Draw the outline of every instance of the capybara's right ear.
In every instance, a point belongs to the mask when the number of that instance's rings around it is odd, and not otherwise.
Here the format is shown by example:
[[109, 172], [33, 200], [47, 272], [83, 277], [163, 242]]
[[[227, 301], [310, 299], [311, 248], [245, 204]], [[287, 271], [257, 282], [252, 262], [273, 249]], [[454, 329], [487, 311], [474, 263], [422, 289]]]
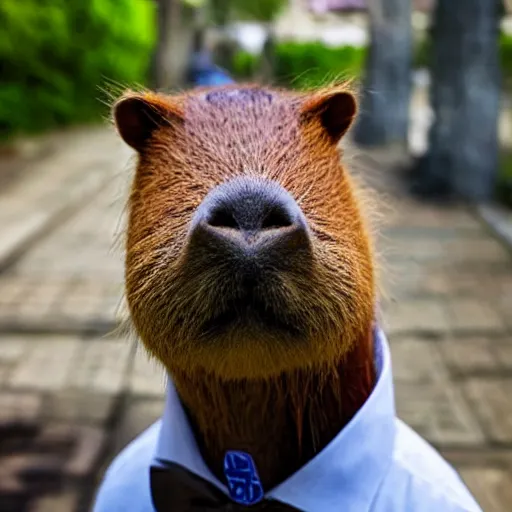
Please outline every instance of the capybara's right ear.
[[149, 92], [141, 93], [126, 92], [113, 106], [113, 116], [116, 127], [120, 135], [125, 142], [134, 149], [139, 152], [143, 150], [148, 140], [156, 129], [164, 126], [168, 126], [174, 122], [180, 122], [183, 118], [183, 112], [181, 106], [178, 102], [174, 103], [172, 99], [164, 95]]

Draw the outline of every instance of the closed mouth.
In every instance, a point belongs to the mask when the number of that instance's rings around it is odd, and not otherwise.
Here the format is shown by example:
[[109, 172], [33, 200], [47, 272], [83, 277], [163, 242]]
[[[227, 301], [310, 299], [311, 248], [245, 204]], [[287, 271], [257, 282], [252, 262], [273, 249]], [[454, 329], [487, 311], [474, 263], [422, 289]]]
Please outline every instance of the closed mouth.
[[290, 322], [272, 308], [267, 306], [259, 300], [251, 296], [249, 300], [239, 300], [230, 304], [221, 312], [213, 316], [203, 323], [201, 330], [203, 336], [207, 338], [212, 338], [231, 330], [242, 329], [247, 329], [262, 331], [278, 332], [286, 334], [293, 337], [300, 337], [302, 333], [300, 329], [295, 322]]

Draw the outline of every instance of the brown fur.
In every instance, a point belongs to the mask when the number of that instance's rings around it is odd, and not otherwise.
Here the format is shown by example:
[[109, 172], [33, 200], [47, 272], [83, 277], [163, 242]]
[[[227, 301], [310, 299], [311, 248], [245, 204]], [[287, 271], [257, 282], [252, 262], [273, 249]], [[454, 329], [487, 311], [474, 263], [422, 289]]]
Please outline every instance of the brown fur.
[[[244, 87], [239, 85], [224, 88], [208, 101], [204, 90], [173, 97], [146, 93], [125, 95], [114, 108], [117, 125], [122, 137], [140, 153], [130, 200], [126, 263], [126, 292], [132, 318], [140, 337], [150, 353], [156, 356], [172, 375], [195, 428], [205, 459], [221, 478], [221, 462], [226, 450], [239, 449], [252, 453], [267, 487], [283, 480], [325, 446], [362, 405], [372, 389], [374, 378], [371, 331], [375, 294], [372, 250], [349, 177], [340, 163], [337, 142], [349, 126], [355, 113], [352, 95], [340, 86], [308, 94], [250, 88], [253, 93], [226, 95]], [[258, 326], [237, 327], [213, 340], [202, 339], [201, 326], [238, 297], [229, 281], [229, 266], [219, 261], [217, 266], [205, 265], [199, 254], [192, 257], [187, 246], [189, 221], [206, 194], [218, 184], [243, 174], [276, 181], [295, 197], [307, 219], [312, 233], [311, 255], [294, 255], [294, 267], [276, 271], [265, 293], [270, 308], [297, 333], [277, 334]]]
[[313, 372], [308, 369], [297, 369], [271, 379], [233, 380], [223, 380], [212, 374], [175, 372], [174, 376], [179, 394], [189, 410], [189, 417], [195, 429], [205, 461], [218, 477], [222, 479], [222, 462], [226, 450], [239, 450], [249, 452], [256, 462], [265, 488], [270, 489], [300, 468], [328, 443], [352, 417], [362, 405], [372, 389], [374, 371], [371, 356], [372, 341], [369, 333], [367, 337], [360, 340], [345, 358], [333, 367], [326, 365]]

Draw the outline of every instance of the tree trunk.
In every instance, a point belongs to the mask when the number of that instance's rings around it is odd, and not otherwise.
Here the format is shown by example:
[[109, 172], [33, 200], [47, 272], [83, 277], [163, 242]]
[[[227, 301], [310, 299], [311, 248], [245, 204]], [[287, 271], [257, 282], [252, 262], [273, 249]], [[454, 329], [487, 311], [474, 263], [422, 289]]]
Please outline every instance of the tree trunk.
[[184, 80], [186, 67], [192, 42], [193, 33], [190, 29], [188, 21], [184, 19], [183, 6], [181, 0], [156, 0], [157, 6], [157, 17], [158, 37], [152, 64], [152, 86], [156, 89], [167, 89], [173, 87], [181, 86]]
[[431, 68], [432, 76], [431, 103], [435, 116], [429, 135], [429, 151], [419, 167], [419, 192], [426, 195], [453, 194], [471, 200], [487, 199], [493, 194], [498, 163], [498, 124], [500, 89], [499, 42], [499, 24], [502, 11], [502, 0], [439, 0], [435, 13], [432, 34], [433, 39]]
[[373, 0], [368, 2], [370, 21], [370, 45], [366, 65], [366, 71], [359, 118], [354, 131], [354, 138], [361, 145], [375, 146], [393, 143], [407, 144], [409, 113], [409, 104], [411, 88], [412, 50], [411, 0]]
[[271, 84], [274, 78], [275, 66], [275, 35], [272, 23], [268, 23], [266, 27], [266, 35], [262, 50], [260, 64], [258, 72], [258, 82], [262, 84]]

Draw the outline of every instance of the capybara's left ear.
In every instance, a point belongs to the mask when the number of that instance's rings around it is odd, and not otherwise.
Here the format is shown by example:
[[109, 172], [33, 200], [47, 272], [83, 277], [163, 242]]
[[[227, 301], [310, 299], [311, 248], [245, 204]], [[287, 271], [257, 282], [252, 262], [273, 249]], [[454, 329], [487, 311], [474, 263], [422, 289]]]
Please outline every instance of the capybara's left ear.
[[355, 96], [343, 87], [335, 87], [318, 91], [306, 97], [301, 110], [302, 115], [307, 118], [319, 118], [322, 125], [333, 142], [337, 143], [350, 127], [357, 113], [357, 104]]
[[183, 122], [183, 112], [180, 103], [174, 98], [151, 92], [135, 93], [127, 90], [113, 106], [113, 118], [118, 131], [123, 140], [134, 149], [139, 152], [143, 150], [154, 131], [160, 127]]

